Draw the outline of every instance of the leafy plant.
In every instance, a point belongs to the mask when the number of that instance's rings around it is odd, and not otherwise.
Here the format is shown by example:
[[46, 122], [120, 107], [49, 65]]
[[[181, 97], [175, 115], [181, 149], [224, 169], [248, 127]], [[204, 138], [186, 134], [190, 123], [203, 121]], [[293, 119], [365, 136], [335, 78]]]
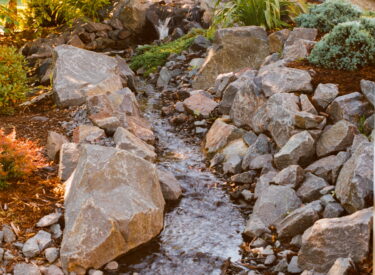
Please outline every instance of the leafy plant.
[[344, 0], [328, 0], [321, 4], [312, 6], [308, 14], [302, 14], [296, 18], [297, 24], [302, 27], [312, 28], [316, 28], [322, 32], [326, 33], [330, 31], [338, 24], [345, 22], [357, 20], [361, 17], [363, 13], [361, 9], [358, 7], [349, 3]]
[[307, 6], [304, 1], [300, 0], [232, 0], [228, 2], [222, 2], [222, 0], [218, 0], [213, 22], [210, 31], [211, 32], [219, 27], [230, 27], [236, 25], [243, 25], [247, 26], [252, 25], [262, 26], [269, 30], [288, 26], [288, 22], [293, 21], [293, 18], [301, 13], [307, 11]]
[[4, 113], [4, 110], [8, 111], [12, 109], [15, 104], [23, 100], [27, 91], [27, 79], [25, 67], [25, 60], [23, 56], [17, 52], [16, 48], [4, 46], [0, 46], [0, 113]]
[[0, 129], [0, 189], [7, 187], [10, 183], [10, 182], [24, 178], [28, 176], [39, 167], [45, 164], [45, 162], [40, 152], [40, 148], [37, 147], [33, 142], [25, 140], [17, 140], [15, 137], [15, 132], [8, 135], [4, 134], [5, 133]]
[[0, 26], [1, 24], [4, 28], [5, 32], [10, 32], [14, 31], [15, 27], [20, 25], [20, 19], [17, 13], [17, 8], [12, 7], [8, 7], [5, 5], [1, 5], [0, 3]]
[[153, 72], [157, 71], [158, 67], [164, 65], [171, 54], [180, 54], [184, 50], [188, 49], [194, 40], [198, 35], [205, 35], [207, 31], [199, 29], [201, 30], [194, 30], [178, 39], [161, 45], [146, 45], [138, 48], [136, 54], [132, 59], [130, 63], [130, 67], [134, 70], [139, 70], [137, 69], [144, 68], [146, 76]]
[[331, 32], [326, 35], [316, 44], [308, 58], [309, 62], [316, 65], [331, 69], [348, 70], [355, 70], [361, 67], [375, 63], [375, 18], [363, 18], [359, 21], [347, 22], [337, 25]]

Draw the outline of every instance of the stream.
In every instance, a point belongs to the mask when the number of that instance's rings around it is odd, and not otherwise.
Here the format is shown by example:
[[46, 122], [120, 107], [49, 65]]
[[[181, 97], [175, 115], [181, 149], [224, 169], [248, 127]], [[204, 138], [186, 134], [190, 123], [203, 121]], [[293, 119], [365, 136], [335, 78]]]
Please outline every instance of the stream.
[[220, 187], [223, 182], [209, 171], [206, 168], [203, 154], [200, 147], [189, 142], [187, 138], [177, 134], [166, 118], [161, 118], [159, 93], [153, 92], [149, 96], [145, 111], [145, 117], [153, 124], [154, 132], [158, 140], [158, 146], [162, 153], [159, 157], [158, 166], [166, 168], [174, 174], [179, 181], [183, 189], [183, 195], [179, 202], [166, 208], [164, 229], [158, 237], [146, 245], [120, 258], [120, 270], [118, 274], [131, 274], [135, 273], [144, 274], [176, 275], [185, 274], [220, 274], [223, 263], [230, 257], [233, 262], [241, 259], [239, 246], [242, 242], [242, 233], [245, 223], [245, 218], [241, 215], [240, 208], [231, 201], [228, 194]]

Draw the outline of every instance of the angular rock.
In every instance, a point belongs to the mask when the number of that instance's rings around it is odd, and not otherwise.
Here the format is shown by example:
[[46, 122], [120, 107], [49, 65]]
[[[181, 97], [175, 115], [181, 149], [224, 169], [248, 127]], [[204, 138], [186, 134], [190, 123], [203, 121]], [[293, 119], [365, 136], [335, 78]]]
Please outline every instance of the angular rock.
[[305, 175], [305, 171], [298, 165], [290, 165], [281, 171], [274, 177], [273, 182], [279, 185], [290, 185], [294, 188], [297, 188], [299, 185], [304, 179]]
[[118, 127], [114, 135], [114, 141], [116, 145], [117, 148], [125, 150], [141, 158], [143, 158], [150, 161], [155, 161], [157, 156], [154, 150], [155, 150], [154, 147], [146, 143], [139, 138], [137, 137], [127, 130], [121, 127]]
[[295, 114], [300, 111], [298, 106], [299, 102], [299, 97], [293, 94], [281, 93], [271, 96], [268, 100], [266, 106], [267, 115], [269, 119], [269, 122], [266, 127], [269, 132], [279, 148], [283, 147], [287, 143], [291, 136], [295, 135]]
[[204, 64], [198, 74], [193, 84], [194, 89], [207, 89], [213, 85], [218, 74], [236, 71], [249, 67], [256, 69], [261, 65], [265, 57], [269, 56], [269, 49], [267, 33], [263, 28], [255, 26], [248, 26], [244, 27], [238, 27], [219, 29], [216, 34], [213, 48], [211, 48]]
[[105, 55], [89, 51], [66, 45], [61, 45], [54, 49], [56, 56], [53, 86], [56, 97], [57, 103], [64, 107], [84, 104], [88, 95], [96, 95], [119, 90], [122, 88], [122, 81], [119, 72], [118, 63], [115, 58]]
[[341, 216], [345, 211], [341, 205], [341, 204], [334, 202], [330, 203], [328, 203], [325, 207], [323, 214], [323, 217], [326, 218], [336, 218]]
[[159, 77], [157, 81], [157, 87], [162, 88], [164, 88], [168, 86], [169, 82], [172, 77], [173, 76], [171, 71], [166, 67], [164, 67], [160, 70], [159, 75]]
[[351, 259], [349, 258], [338, 258], [328, 272], [327, 275], [345, 275], [354, 274], [356, 271], [355, 267]]
[[224, 155], [223, 170], [225, 174], [230, 173], [235, 174], [241, 172], [241, 166], [242, 160], [246, 152], [248, 147], [244, 142], [242, 138], [235, 140], [231, 142], [222, 150], [222, 154]]
[[291, 45], [289, 45], [285, 46], [282, 55], [284, 60], [293, 61], [299, 59], [303, 59], [307, 57], [312, 49], [316, 43], [316, 42], [308, 40], [302, 39], [298, 39]]
[[286, 67], [280, 67], [276, 68], [272, 66], [267, 70], [266, 69], [258, 74], [258, 78], [260, 78], [261, 86], [264, 93], [267, 97], [271, 96], [278, 93], [303, 92], [309, 93], [313, 91], [313, 88], [311, 82], [312, 79], [309, 73], [306, 71], [298, 69]]
[[22, 252], [25, 257], [30, 258], [34, 257], [38, 255], [46, 248], [52, 244], [51, 234], [45, 231], [41, 230], [35, 235], [35, 236], [27, 240], [24, 245], [22, 249]]
[[301, 94], [300, 97], [301, 110], [305, 112], [311, 113], [312, 114], [317, 115], [318, 113], [314, 106], [309, 99], [307, 95], [303, 94]]
[[274, 155], [274, 161], [276, 166], [280, 169], [286, 168], [288, 166], [297, 164], [304, 165], [311, 160], [315, 153], [315, 141], [307, 131], [303, 131], [291, 137], [287, 143], [282, 147], [278, 153]]
[[307, 270], [313, 270], [319, 272], [328, 272], [331, 267], [338, 258], [345, 258], [350, 257], [357, 263], [365, 259], [368, 255], [370, 248], [370, 242], [373, 219], [373, 208], [368, 208], [359, 211], [349, 216], [339, 218], [325, 219], [318, 220], [315, 224], [304, 233], [302, 239], [302, 246], [298, 255], [298, 263], [301, 268]]
[[333, 126], [329, 128], [324, 130], [317, 142], [316, 147], [316, 152], [318, 157], [326, 156], [326, 155], [338, 152], [342, 150], [346, 150], [347, 147], [351, 146], [355, 135], [358, 131], [356, 126], [349, 122], [344, 120], [341, 120], [333, 125]]
[[282, 186], [270, 185], [267, 189], [260, 194], [254, 206], [253, 211], [248, 222], [244, 233], [250, 237], [259, 236], [265, 231], [260, 229], [256, 230], [252, 229], [254, 224], [263, 224], [263, 228], [267, 228], [269, 225], [273, 224], [278, 220], [289, 212], [297, 208], [302, 204], [300, 200], [293, 189], [287, 186]]
[[62, 232], [60, 224], [55, 224], [50, 227], [50, 229], [52, 234], [52, 238], [55, 239], [57, 239], [61, 237], [62, 236]]
[[183, 101], [184, 105], [185, 108], [192, 113], [196, 115], [205, 117], [205, 118], [209, 117], [209, 116], [213, 110], [217, 107], [218, 103], [208, 97], [201, 94], [194, 94], [188, 98]]
[[11, 227], [8, 225], [3, 225], [2, 229], [4, 242], [7, 243], [11, 243], [15, 241], [16, 241], [16, 236], [14, 232], [13, 231], [12, 227]]
[[277, 174], [277, 172], [275, 171], [270, 171], [260, 176], [257, 181], [254, 193], [255, 198], [259, 198], [265, 190], [266, 192], [268, 188], [271, 184], [273, 180], [273, 179]]
[[337, 84], [319, 84], [316, 89], [312, 98], [315, 103], [321, 108], [324, 109], [337, 97], [339, 93], [338, 86]]
[[208, 39], [201, 35], [198, 35], [194, 40], [191, 46], [189, 47], [194, 51], [204, 51], [211, 46], [211, 42]]
[[66, 143], [62, 145], [60, 152], [59, 168], [58, 173], [58, 177], [63, 181], [67, 180], [73, 172], [75, 170], [79, 157], [79, 145], [75, 143]]
[[73, 134], [73, 141], [76, 143], [94, 143], [103, 138], [106, 136], [104, 130], [100, 129], [99, 127], [88, 125], [80, 125], [74, 129]]
[[319, 220], [319, 214], [323, 209], [320, 201], [315, 201], [293, 211], [284, 218], [275, 223], [276, 228], [278, 233], [278, 237], [283, 238], [290, 237], [290, 238], [303, 233], [306, 229], [313, 225], [315, 221]]
[[51, 263], [56, 262], [54, 261], [58, 258], [59, 254], [59, 250], [57, 248], [51, 247], [52, 248], [47, 248], [45, 251], [45, 256], [48, 262]]
[[237, 79], [236, 75], [232, 72], [228, 72], [230, 73], [225, 73], [218, 75], [215, 81], [214, 89], [216, 97], [221, 98], [225, 89], [226, 89], [229, 84]]
[[342, 120], [346, 120], [359, 126], [359, 124], [361, 117], [367, 117], [373, 113], [373, 108], [370, 103], [365, 100], [363, 95], [358, 92], [353, 93], [337, 97], [327, 108], [326, 111], [330, 116], [331, 119], [335, 122]]
[[136, 116], [127, 116], [126, 120], [127, 120], [128, 125], [127, 129], [140, 139], [152, 145], [155, 141], [155, 136], [152, 130], [152, 126], [151, 125], [145, 118]]
[[41, 273], [39, 269], [36, 265], [32, 264], [20, 263], [15, 265], [13, 272], [14, 275], [41, 275]]
[[67, 138], [64, 136], [58, 133], [53, 131], [49, 131], [48, 134], [46, 150], [47, 148], [47, 154], [50, 160], [55, 160], [59, 153], [62, 145], [69, 142]]
[[61, 216], [61, 213], [57, 212], [55, 212], [41, 218], [36, 225], [38, 227], [47, 227], [52, 225], [58, 222]]
[[298, 273], [298, 274], [302, 272], [303, 271], [299, 268], [298, 263], [298, 256], [293, 256], [289, 264], [288, 265], [288, 272], [294, 274]]
[[251, 183], [253, 182], [255, 177], [257, 173], [254, 171], [248, 171], [246, 172], [242, 172], [244, 173], [234, 175], [231, 177], [231, 181], [237, 183], [242, 184]]
[[304, 182], [301, 185], [297, 192], [298, 196], [302, 199], [303, 202], [311, 202], [311, 201], [319, 199], [321, 196], [320, 190], [328, 186], [328, 183], [322, 178], [316, 176], [310, 173], [306, 173]]
[[65, 272], [75, 272], [80, 275], [85, 273], [88, 268], [92, 267], [97, 269], [122, 254], [154, 238], [163, 229], [163, 221], [164, 201], [156, 170], [154, 165], [124, 150], [114, 148], [90, 145], [83, 145], [82, 154], [79, 160], [76, 171], [67, 184], [65, 196], [65, 230], [60, 252], [62, 265]]
[[272, 167], [272, 162], [273, 158], [272, 154], [266, 154], [262, 155], [259, 155], [254, 157], [249, 164], [248, 168], [251, 170], [255, 170], [260, 169]]
[[268, 37], [269, 38], [270, 52], [272, 53], [279, 53], [283, 50], [284, 44], [286, 41], [290, 33], [290, 30], [286, 29], [285, 29], [271, 33]]
[[44, 275], [64, 275], [63, 271], [57, 266], [55, 265], [50, 265], [47, 270], [46, 274]]
[[181, 196], [182, 194], [182, 190], [180, 185], [178, 181], [172, 173], [165, 170], [157, 169], [159, 179], [161, 186], [162, 192], [165, 200], [170, 201], [178, 200]]
[[362, 93], [364, 94], [367, 99], [372, 105], [374, 108], [375, 104], [375, 82], [366, 80], [361, 80], [360, 84]]
[[373, 204], [373, 181], [374, 175], [373, 171], [374, 163], [374, 145], [369, 142], [364, 142], [357, 147], [357, 148], [353, 153], [351, 157], [343, 166], [337, 179], [335, 192], [338, 199], [346, 210], [350, 213], [360, 210]]
[[285, 41], [285, 46], [288, 46], [293, 44], [300, 39], [308, 40], [313, 41], [316, 39], [318, 33], [317, 29], [313, 28], [294, 28], [293, 31], [291, 31], [286, 42]]
[[232, 125], [225, 123], [221, 118], [215, 120], [214, 124], [211, 127], [207, 134], [205, 139], [205, 143], [204, 147], [208, 154], [214, 153], [218, 151], [224, 147], [230, 142], [243, 136], [243, 131], [236, 127]]
[[321, 129], [325, 126], [326, 120], [325, 116], [320, 116], [312, 114], [311, 113], [302, 111], [295, 114], [294, 118], [295, 126], [302, 129]]
[[350, 153], [346, 152], [340, 152], [336, 155], [333, 155], [322, 158], [309, 165], [309, 166], [305, 168], [306, 171], [311, 173], [324, 179], [332, 184], [335, 184], [336, 182], [337, 177], [343, 164], [349, 159], [350, 155]]
[[250, 146], [247, 150], [242, 163], [242, 169], [244, 170], [249, 169], [251, 163], [257, 156], [264, 155], [270, 153], [270, 148], [271, 146], [268, 137], [263, 134], [260, 134], [257, 138], [255, 142], [252, 144]]

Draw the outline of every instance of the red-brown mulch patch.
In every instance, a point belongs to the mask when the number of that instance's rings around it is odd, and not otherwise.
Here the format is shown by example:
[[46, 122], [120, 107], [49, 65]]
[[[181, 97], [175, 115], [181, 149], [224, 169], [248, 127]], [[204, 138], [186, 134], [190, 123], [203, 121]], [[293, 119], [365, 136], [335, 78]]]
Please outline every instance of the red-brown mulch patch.
[[312, 83], [315, 89], [319, 83], [331, 83], [338, 84], [339, 88], [339, 94], [341, 95], [348, 94], [354, 92], [360, 92], [360, 81], [363, 79], [373, 81], [375, 81], [375, 66], [367, 66], [355, 71], [344, 71], [328, 69], [323, 68], [312, 65], [306, 60], [299, 61], [295, 61], [288, 64], [289, 67], [306, 70], [311, 70], [315, 71], [315, 75], [313, 77]]

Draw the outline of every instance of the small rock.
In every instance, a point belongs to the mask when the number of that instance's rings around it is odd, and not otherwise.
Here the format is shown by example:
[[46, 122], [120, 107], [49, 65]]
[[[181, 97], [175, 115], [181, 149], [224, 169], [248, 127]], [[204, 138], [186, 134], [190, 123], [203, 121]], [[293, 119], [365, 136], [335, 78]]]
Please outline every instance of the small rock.
[[305, 172], [299, 165], [291, 165], [286, 168], [285, 168], [277, 174], [273, 180], [276, 184], [281, 185], [286, 185], [290, 184], [294, 187], [292, 188], [297, 188], [302, 181], [304, 180], [304, 176]]
[[274, 255], [268, 255], [265, 260], [264, 263], [265, 265], [269, 265], [273, 264], [276, 259], [276, 256]]
[[157, 81], [157, 87], [162, 88], [163, 88], [167, 87], [172, 77], [172, 73], [167, 67], [163, 67], [160, 71], [159, 73], [159, 77]]
[[14, 275], [41, 275], [41, 273], [38, 268], [38, 267], [32, 264], [31, 264], [20, 263], [15, 265], [13, 272]]
[[41, 230], [35, 235], [35, 236], [27, 240], [24, 245], [22, 251], [25, 257], [30, 258], [36, 256], [46, 248], [51, 245], [52, 241], [51, 236], [51, 234], [45, 231]]
[[184, 105], [185, 108], [192, 113], [197, 116], [202, 116], [206, 118], [210, 115], [213, 110], [217, 107], [218, 103], [208, 97], [201, 94], [194, 94], [188, 98], [183, 101]]
[[59, 254], [59, 249], [52, 247], [51, 248], [47, 248], [45, 251], [45, 256], [49, 263], [52, 263], [58, 258]]
[[3, 257], [4, 261], [12, 261], [15, 257], [12, 253], [11, 251], [7, 250], [6, 250]]
[[62, 214], [58, 212], [54, 212], [41, 218], [36, 225], [38, 227], [47, 227], [57, 223], [59, 220]]
[[375, 82], [370, 81], [366, 80], [361, 80], [360, 84], [362, 93], [363, 93], [370, 103], [374, 106], [375, 106]]
[[289, 264], [288, 265], [288, 272], [293, 274], [297, 273], [301, 273], [303, 271], [299, 268], [298, 263], [298, 256], [293, 256]]
[[211, 42], [203, 36], [202, 35], [198, 35], [194, 40], [191, 46], [189, 47], [194, 51], [203, 51], [207, 50], [207, 48], [211, 46]]
[[99, 127], [88, 125], [79, 125], [78, 127], [74, 129], [73, 134], [73, 141], [76, 143], [92, 143], [96, 142], [100, 139], [106, 137], [105, 132], [104, 130], [99, 128]]
[[319, 84], [314, 93], [313, 100], [320, 108], [324, 109], [336, 98], [339, 93], [338, 86], [337, 84]]
[[286, 259], [281, 259], [276, 266], [274, 266], [272, 270], [275, 272], [286, 272], [288, 267], [288, 263]]
[[266, 241], [261, 238], [257, 238], [254, 242], [251, 243], [251, 247], [262, 247], [266, 245], [267, 244]]
[[257, 173], [254, 171], [248, 171], [243, 173], [234, 175], [231, 177], [231, 181], [233, 182], [242, 184], [251, 183], [254, 181], [254, 177], [255, 177]]
[[113, 261], [109, 262], [107, 265], [106, 263], [105, 269], [110, 271], [114, 271], [118, 269], [119, 267], [119, 265], [116, 261]]
[[179, 101], [180, 102], [176, 102], [175, 107], [176, 111], [181, 112], [179, 113], [183, 113], [185, 112], [185, 108], [183, 104], [183, 102]]
[[12, 228], [8, 225], [3, 225], [2, 232], [3, 230], [3, 238], [5, 243], [11, 243], [15, 241], [16, 241], [16, 237], [15, 233], [14, 233]]
[[216, 97], [221, 98], [224, 91], [230, 83], [236, 80], [237, 79], [236, 75], [232, 72], [229, 73], [219, 74], [216, 79], [214, 87], [214, 91], [216, 92]]
[[311, 201], [319, 199], [321, 196], [320, 190], [328, 186], [328, 183], [322, 178], [316, 176], [310, 173], [306, 173], [305, 180], [302, 184], [300, 188], [298, 189], [297, 194], [302, 200], [304, 202], [311, 202]]
[[242, 138], [231, 141], [222, 151], [223, 156], [224, 154], [223, 171], [226, 175], [228, 173], [235, 174], [241, 172], [241, 166], [242, 160], [248, 147], [247, 146], [244, 142]]
[[250, 191], [245, 189], [245, 190], [242, 191], [241, 194], [246, 201], [250, 201], [254, 198], [254, 194]]
[[323, 213], [323, 217], [326, 218], [335, 218], [339, 217], [343, 215], [345, 211], [343, 207], [339, 203], [335, 202], [331, 202], [326, 205]]
[[307, 95], [303, 94], [301, 94], [300, 97], [300, 102], [302, 111], [307, 112], [312, 114], [317, 115], [318, 113], [314, 106], [310, 101]]
[[47, 271], [46, 275], [64, 275], [63, 271], [57, 266], [55, 265], [50, 265], [47, 270]]
[[[102, 271], [93, 269], [90, 269], [88, 273], [88, 275], [104, 275], [104, 273]], [[132, 274], [134, 275], [134, 273]]]
[[55, 224], [51, 226], [50, 229], [52, 233], [52, 237], [55, 239], [57, 239], [61, 237], [62, 236], [62, 232], [61, 228], [59, 224]]
[[263, 134], [260, 134], [257, 138], [255, 142], [253, 142], [247, 150], [242, 163], [242, 169], [247, 170], [245, 169], [249, 169], [251, 164], [254, 166], [257, 165], [253, 162], [256, 157], [257, 157], [261, 155], [266, 155], [270, 153], [270, 148], [271, 146], [268, 137]]
[[182, 193], [182, 190], [178, 181], [172, 173], [164, 170], [159, 169], [157, 170], [162, 191], [164, 199], [174, 201], [172, 200], [177, 200], [181, 197]]
[[350, 258], [338, 258], [328, 272], [327, 275], [344, 275], [355, 274], [356, 272], [355, 266]]
[[301, 247], [302, 243], [302, 235], [297, 235], [295, 236], [291, 239], [290, 244], [295, 246], [299, 248]]

